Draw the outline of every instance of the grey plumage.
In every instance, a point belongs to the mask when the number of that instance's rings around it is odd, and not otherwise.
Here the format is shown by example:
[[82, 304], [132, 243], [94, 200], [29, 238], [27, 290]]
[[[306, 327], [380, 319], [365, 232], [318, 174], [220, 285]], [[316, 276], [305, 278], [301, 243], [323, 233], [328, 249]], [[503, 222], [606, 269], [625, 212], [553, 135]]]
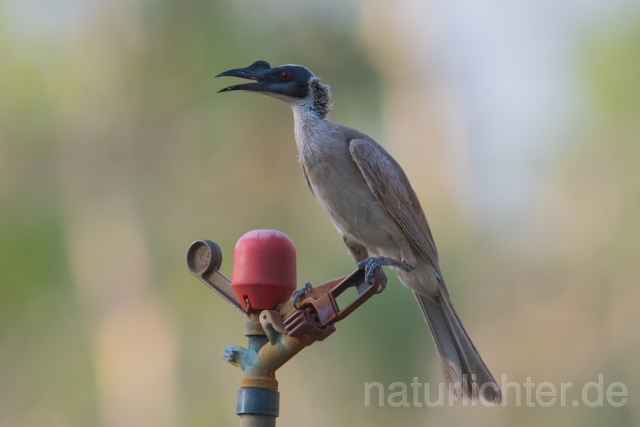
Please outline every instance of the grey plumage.
[[[332, 221], [356, 263], [372, 256], [383, 256], [406, 262], [415, 268], [409, 272], [394, 268], [401, 282], [412, 290], [425, 316], [440, 356], [446, 380], [458, 398], [478, 396], [481, 386], [485, 399], [500, 402], [501, 394], [494, 380], [464, 328], [452, 304], [440, 269], [438, 252], [421, 205], [403, 170], [387, 151], [368, 136], [356, 130], [329, 121], [326, 117], [330, 109], [330, 89], [304, 67], [289, 65], [270, 69], [270, 74], [261, 74], [254, 79], [264, 79], [265, 83], [253, 84], [251, 89], [284, 101], [292, 107], [294, 115], [295, 137], [303, 173], [308, 186]], [[271, 80], [280, 85], [289, 74], [284, 73], [291, 73], [306, 77], [307, 88], [286, 90], [270, 88]]]

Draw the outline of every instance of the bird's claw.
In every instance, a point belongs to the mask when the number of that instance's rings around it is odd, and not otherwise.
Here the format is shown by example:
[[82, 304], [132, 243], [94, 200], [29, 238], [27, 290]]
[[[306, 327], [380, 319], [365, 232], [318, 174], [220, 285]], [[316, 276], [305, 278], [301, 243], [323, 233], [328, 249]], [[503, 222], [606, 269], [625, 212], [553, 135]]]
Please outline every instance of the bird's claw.
[[385, 273], [381, 270], [380, 279], [380, 285], [377, 291], [376, 290], [376, 294], [380, 294], [381, 293], [385, 290], [387, 283], [387, 277]]
[[312, 286], [310, 282], [306, 282], [304, 286], [304, 287], [298, 289], [294, 291], [293, 296], [293, 304], [294, 308], [298, 309], [297, 305], [300, 299], [304, 293], [312, 290]]
[[[370, 257], [358, 263], [357, 268], [365, 270], [365, 278], [368, 284], [374, 284], [375, 273], [375, 269], [384, 265], [399, 268], [407, 272], [413, 271], [414, 267], [405, 262], [398, 261], [387, 257], [380, 256], [378, 257]], [[380, 275], [381, 273], [380, 282], [380, 287], [376, 293], [381, 293], [385, 289], [387, 282], [387, 278], [381, 268]]]

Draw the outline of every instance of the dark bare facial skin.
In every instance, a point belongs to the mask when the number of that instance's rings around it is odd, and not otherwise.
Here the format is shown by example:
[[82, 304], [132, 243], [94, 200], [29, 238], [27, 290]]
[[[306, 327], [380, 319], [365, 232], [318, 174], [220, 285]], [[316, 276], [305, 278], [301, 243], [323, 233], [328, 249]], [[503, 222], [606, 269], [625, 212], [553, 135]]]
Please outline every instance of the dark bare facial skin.
[[239, 90], [246, 91], [261, 92], [277, 94], [288, 97], [302, 99], [308, 95], [308, 83], [311, 78], [315, 77], [309, 70], [304, 67], [297, 65], [285, 65], [272, 68], [266, 61], [257, 61], [248, 67], [229, 70], [219, 74], [215, 77], [237, 77], [256, 81], [251, 83], [229, 86], [219, 91], [219, 93]]

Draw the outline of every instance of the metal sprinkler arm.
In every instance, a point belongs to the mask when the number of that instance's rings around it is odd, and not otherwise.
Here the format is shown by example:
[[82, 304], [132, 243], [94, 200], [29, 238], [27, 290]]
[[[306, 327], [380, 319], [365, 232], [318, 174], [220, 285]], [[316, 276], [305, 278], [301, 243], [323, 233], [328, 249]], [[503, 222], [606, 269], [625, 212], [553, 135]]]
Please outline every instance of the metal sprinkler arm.
[[190, 246], [187, 253], [187, 263], [191, 273], [212, 289], [226, 301], [243, 313], [245, 312], [232, 289], [229, 281], [218, 271], [222, 263], [222, 252], [218, 244], [210, 240], [202, 239], [193, 242]]

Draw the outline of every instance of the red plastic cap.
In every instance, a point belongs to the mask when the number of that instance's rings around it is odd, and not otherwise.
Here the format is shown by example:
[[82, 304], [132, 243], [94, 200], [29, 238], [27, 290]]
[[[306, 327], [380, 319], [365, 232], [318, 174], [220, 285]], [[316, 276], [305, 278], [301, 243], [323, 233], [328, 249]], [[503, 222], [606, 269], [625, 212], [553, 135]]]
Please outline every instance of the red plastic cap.
[[263, 310], [274, 310], [278, 304], [288, 301], [296, 287], [296, 254], [295, 247], [291, 239], [285, 234], [279, 231], [262, 229], [250, 231], [241, 237], [235, 246], [231, 285], [242, 306], [246, 310], [246, 299], [248, 299], [252, 309]]

